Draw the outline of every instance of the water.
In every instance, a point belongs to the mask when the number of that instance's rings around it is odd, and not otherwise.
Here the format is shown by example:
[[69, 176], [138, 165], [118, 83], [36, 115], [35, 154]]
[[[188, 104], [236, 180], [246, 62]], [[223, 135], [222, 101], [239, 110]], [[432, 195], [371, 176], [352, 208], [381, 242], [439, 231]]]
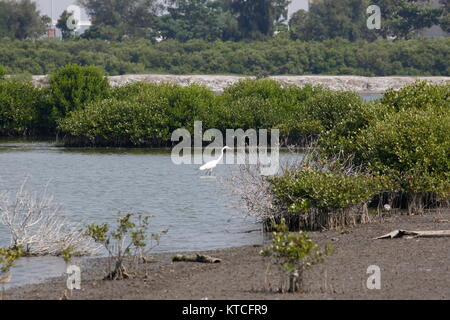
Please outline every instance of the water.
[[371, 102], [382, 98], [383, 96], [383, 94], [381, 93], [364, 93], [366, 94], [361, 94], [361, 96], [365, 102]]
[[[75, 223], [114, 223], [120, 210], [123, 215], [131, 211], [147, 213], [155, 216], [151, 224], [151, 230], [169, 229], [169, 233], [162, 240], [156, 251], [167, 252], [204, 250], [260, 243], [263, 235], [259, 232], [245, 232], [261, 228], [252, 218], [245, 218], [242, 212], [232, 205], [228, 189], [219, 181], [230, 175], [233, 166], [219, 166], [215, 172], [217, 179], [204, 179], [198, 169], [199, 165], [173, 165], [168, 151], [135, 150], [88, 150], [56, 148], [45, 142], [31, 143], [0, 143], [0, 190], [16, 191], [27, 177], [27, 190], [40, 192], [48, 183], [48, 193], [54, 195], [56, 201], [62, 205], [64, 216]], [[60, 258], [31, 258], [19, 262], [13, 273], [14, 277], [11, 286], [37, 281], [41, 278], [62, 275], [64, 264]], [[5, 227], [0, 224], [0, 246], [8, 246], [10, 237]]]

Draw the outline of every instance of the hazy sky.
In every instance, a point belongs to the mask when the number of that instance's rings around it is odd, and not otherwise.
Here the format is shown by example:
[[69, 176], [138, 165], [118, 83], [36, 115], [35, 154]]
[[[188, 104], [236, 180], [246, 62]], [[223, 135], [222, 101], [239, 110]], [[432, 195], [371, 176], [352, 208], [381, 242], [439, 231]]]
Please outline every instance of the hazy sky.
[[[74, 4], [77, 0], [53, 0], [53, 19], [58, 19], [61, 14], [69, 5]], [[35, 0], [38, 4], [41, 13], [50, 16], [52, 11], [51, 8], [51, 0]], [[294, 12], [300, 9], [307, 9], [308, 0], [292, 0], [291, 8], [290, 12]], [[82, 20], [88, 19], [84, 12], [82, 15]]]

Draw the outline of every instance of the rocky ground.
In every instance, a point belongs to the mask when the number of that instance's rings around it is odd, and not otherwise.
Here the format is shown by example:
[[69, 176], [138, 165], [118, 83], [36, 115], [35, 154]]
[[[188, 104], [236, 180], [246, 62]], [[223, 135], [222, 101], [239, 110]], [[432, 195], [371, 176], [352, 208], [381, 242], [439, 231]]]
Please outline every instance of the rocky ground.
[[[314, 232], [310, 235], [321, 244], [332, 242], [336, 252], [328, 257], [325, 263], [317, 266], [306, 273], [304, 290], [296, 294], [280, 294], [269, 290], [276, 287], [277, 279], [275, 275], [267, 275], [267, 261], [258, 254], [264, 244], [239, 248], [224, 249], [203, 253], [223, 259], [221, 263], [209, 264], [186, 262], [171, 263], [171, 254], [154, 255], [155, 262], [140, 265], [134, 278], [121, 281], [112, 281], [102, 280], [105, 274], [106, 259], [89, 259], [82, 266], [82, 280], [81, 289], [68, 296], [72, 299], [265, 299], [450, 299], [450, 238], [430, 238], [373, 240], [373, 238], [397, 229], [416, 230], [450, 230], [450, 212], [436, 212], [421, 216], [394, 215], [387, 217], [383, 223], [377, 222], [352, 228], [345, 231]], [[51, 279], [44, 284], [36, 284], [10, 290], [5, 293], [5, 299], [60, 299], [65, 291], [66, 281], [64, 277]], [[381, 290], [367, 290], [367, 268], [372, 265], [381, 267]]]

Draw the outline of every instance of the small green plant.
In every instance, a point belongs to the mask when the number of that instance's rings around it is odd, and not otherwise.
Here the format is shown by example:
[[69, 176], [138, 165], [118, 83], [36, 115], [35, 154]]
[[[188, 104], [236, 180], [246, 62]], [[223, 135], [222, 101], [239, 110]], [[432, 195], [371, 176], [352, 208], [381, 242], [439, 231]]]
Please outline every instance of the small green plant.
[[[281, 269], [283, 275], [282, 279], [288, 278], [288, 292], [297, 292], [302, 289], [304, 271], [311, 268], [316, 264], [323, 263], [325, 256], [333, 252], [330, 244], [327, 244], [323, 249], [316, 245], [306, 232], [300, 232], [290, 233], [284, 218], [280, 224], [274, 224], [274, 228], [272, 244], [260, 252], [261, 255], [272, 259], [272, 263]], [[284, 280], [280, 285], [279, 292], [284, 293]]]
[[[149, 227], [149, 223], [151, 216], [144, 216], [140, 214], [129, 214], [116, 220], [118, 224], [115, 230], [110, 230], [110, 226], [107, 224], [96, 225], [98, 224], [92, 224], [88, 226], [86, 234], [92, 238], [96, 242], [100, 244], [107, 250], [109, 257], [109, 271], [104, 280], [121, 280], [131, 278], [125, 267], [125, 262], [126, 258], [141, 258], [152, 249], [158, 245], [162, 235], [168, 232], [166, 229], [158, 233], [151, 234], [151, 240], [155, 241], [154, 245], [148, 246], [148, 238], [147, 231]], [[114, 270], [110, 267], [114, 261]], [[137, 219], [133, 219], [136, 215]], [[136, 261], [139, 259], [133, 259]]]
[[2, 291], [0, 295], [0, 300], [3, 300], [4, 291], [4, 287], [5, 283], [9, 282], [11, 278], [10, 270], [14, 264], [14, 262], [22, 256], [23, 252], [22, 247], [18, 247], [16, 248], [10, 248], [8, 249], [0, 248], [0, 282], [2, 285]]
[[22, 247], [17, 247], [19, 248], [10, 248], [8, 249], [0, 248], [0, 274], [9, 272], [15, 261], [21, 257], [23, 253]]
[[67, 264], [71, 261], [75, 254], [75, 250], [74, 246], [70, 245], [66, 247], [61, 251], [61, 256], [66, 263]]

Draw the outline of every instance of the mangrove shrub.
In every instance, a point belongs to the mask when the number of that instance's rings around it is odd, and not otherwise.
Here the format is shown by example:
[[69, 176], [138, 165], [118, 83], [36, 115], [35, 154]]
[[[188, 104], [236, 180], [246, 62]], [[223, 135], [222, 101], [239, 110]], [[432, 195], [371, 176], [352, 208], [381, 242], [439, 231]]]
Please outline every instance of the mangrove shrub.
[[288, 170], [281, 176], [268, 179], [272, 186], [271, 190], [275, 198], [275, 205], [284, 208], [279, 212], [286, 212], [285, 218], [291, 229], [305, 229], [314, 230], [355, 224], [369, 221], [367, 205], [373, 197], [388, 186], [388, 182], [385, 178], [356, 173], [352, 175], [337, 171], [321, 171], [317, 169], [304, 168], [299, 170]]
[[396, 183], [393, 192], [400, 192], [407, 197], [407, 204], [410, 212], [417, 210], [421, 211], [423, 205], [438, 200], [444, 200], [450, 198], [450, 113], [448, 109], [430, 108], [422, 110], [415, 108], [411, 108], [390, 114], [383, 120], [375, 123], [362, 131], [356, 139], [354, 146], [355, 161], [364, 166], [373, 173], [387, 175]]
[[48, 121], [47, 123], [49, 113], [45, 89], [36, 88], [31, 82], [12, 80], [4, 80], [0, 82], [0, 135], [5, 136], [24, 136], [33, 135], [47, 131]]
[[390, 41], [386, 40], [377, 40], [371, 43], [364, 41], [352, 42], [340, 39], [327, 40], [323, 42], [311, 41], [307, 42], [278, 39], [244, 42], [191, 40], [184, 43], [173, 40], [168, 40], [156, 43], [144, 39], [106, 42], [100, 39], [91, 40], [77, 39], [62, 42], [49, 39], [42, 39], [34, 41], [22, 41], [3, 38], [0, 42], [0, 64], [4, 65], [12, 73], [49, 74], [70, 63], [81, 65], [93, 65], [101, 68], [111, 75], [144, 73], [195, 74], [294, 75], [322, 74], [327, 75], [402, 76], [448, 76], [450, 72], [448, 57], [450, 50], [450, 38]]
[[[136, 263], [143, 258], [145, 254], [159, 244], [160, 238], [169, 231], [165, 230], [158, 233], [152, 233], [150, 238], [148, 232], [151, 216], [144, 216], [140, 214], [135, 214], [131, 213], [117, 219], [117, 226], [111, 231], [109, 224], [92, 224], [87, 227], [86, 235], [92, 238], [97, 243], [101, 244], [106, 250], [109, 256], [109, 270], [104, 280], [121, 280], [129, 278], [131, 276], [127, 271], [125, 265], [127, 258], [132, 258], [132, 262]], [[152, 247], [149, 246], [148, 240], [152, 240], [157, 243]]]
[[[316, 264], [323, 263], [325, 256], [333, 252], [329, 243], [323, 249], [316, 245], [306, 232], [301, 232], [291, 233], [286, 223], [283, 219], [281, 223], [274, 226], [273, 239], [271, 245], [260, 252], [261, 255], [272, 259], [272, 263], [281, 269], [284, 276], [288, 275], [288, 292], [296, 292], [302, 289], [304, 272], [305, 270], [310, 269]], [[278, 290], [281, 293], [285, 292], [282, 284]]]
[[94, 101], [98, 101], [109, 96], [109, 84], [108, 80], [104, 75], [102, 70], [98, 68], [90, 66], [67, 65], [61, 68], [50, 76], [50, 101], [52, 105], [55, 119], [63, 118], [72, 111], [83, 109], [86, 104]]
[[120, 87], [114, 89], [112, 93], [113, 97], [120, 100], [135, 101], [147, 105], [152, 105], [156, 99], [160, 104], [159, 112], [164, 119], [167, 130], [171, 133], [175, 130], [181, 128], [187, 129], [193, 134], [194, 121], [203, 121], [203, 128], [214, 128], [218, 123], [223, 120], [219, 118], [216, 102], [216, 97], [213, 91], [203, 86], [194, 84], [184, 87], [180, 85], [168, 83], [155, 84], [138, 82]]
[[132, 101], [109, 99], [90, 103], [83, 109], [72, 112], [68, 118], [61, 120], [60, 125], [60, 129], [68, 135], [65, 140], [67, 145], [110, 146], [116, 147], [131, 146], [149, 146], [158, 145], [163, 141], [170, 140], [170, 133], [167, 126], [166, 120], [162, 115], [161, 108], [164, 103], [160, 100], [153, 100], [151, 104], [144, 104], [136, 101]]

